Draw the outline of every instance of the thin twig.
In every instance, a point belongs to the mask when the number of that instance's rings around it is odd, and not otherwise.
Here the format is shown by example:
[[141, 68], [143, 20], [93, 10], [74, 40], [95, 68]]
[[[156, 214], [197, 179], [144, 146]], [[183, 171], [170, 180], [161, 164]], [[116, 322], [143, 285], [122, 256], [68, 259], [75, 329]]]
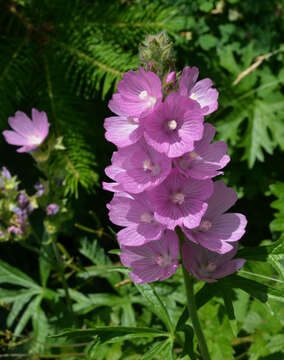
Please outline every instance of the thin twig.
[[284, 50], [281, 48], [278, 49], [272, 52], [262, 55], [258, 56], [253, 64], [248, 67], [247, 69], [240, 73], [233, 83], [234, 86], [238, 84], [241, 80], [252, 72], [259, 67], [262, 63], [262, 62], [266, 60], [272, 56]]

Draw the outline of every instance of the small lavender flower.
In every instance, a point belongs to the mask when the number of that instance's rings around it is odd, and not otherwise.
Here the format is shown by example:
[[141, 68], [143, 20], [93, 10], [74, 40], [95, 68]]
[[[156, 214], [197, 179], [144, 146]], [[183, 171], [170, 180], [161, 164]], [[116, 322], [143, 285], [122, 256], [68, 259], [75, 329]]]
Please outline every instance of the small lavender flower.
[[2, 168], [1, 175], [7, 179], [11, 179], [12, 177], [12, 176], [9, 170], [4, 166]]
[[37, 182], [34, 186], [37, 191], [35, 194], [36, 197], [38, 197], [42, 196], [45, 191], [45, 189], [44, 185], [38, 182], [38, 184]]
[[46, 212], [48, 216], [57, 214], [60, 208], [59, 205], [56, 204], [56, 203], [53, 203], [49, 204], [46, 208]]
[[167, 279], [175, 273], [179, 265], [178, 259], [179, 253], [179, 243], [178, 238], [175, 232], [167, 230], [166, 229], [159, 240], [152, 241], [140, 246], [122, 246], [121, 259], [122, 264], [133, 269], [129, 274], [133, 281], [137, 283], [147, 283], [159, 280]]
[[32, 120], [24, 113], [20, 111], [16, 112], [14, 117], [10, 117], [8, 120], [9, 124], [14, 131], [7, 130], [2, 133], [5, 138], [6, 142], [10, 144], [15, 145], [22, 146], [16, 152], [30, 152], [36, 150], [42, 143], [48, 135], [49, 125], [47, 117], [45, 112], [40, 112], [36, 109], [32, 109]]

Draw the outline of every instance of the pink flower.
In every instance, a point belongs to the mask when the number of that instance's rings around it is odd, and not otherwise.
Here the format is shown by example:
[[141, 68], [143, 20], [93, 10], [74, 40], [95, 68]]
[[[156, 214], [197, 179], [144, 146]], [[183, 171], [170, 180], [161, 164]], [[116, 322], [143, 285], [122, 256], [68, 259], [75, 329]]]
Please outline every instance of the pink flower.
[[155, 219], [159, 222], [167, 226], [167, 229], [174, 230], [175, 226], [179, 226], [183, 225], [189, 229], [197, 227], [200, 223], [202, 217], [207, 209], [207, 205], [204, 201], [212, 194], [213, 188], [213, 184], [211, 180], [204, 180], [200, 181], [186, 177], [180, 173], [177, 169], [173, 169], [171, 173], [163, 183], [153, 189], [149, 194], [155, 207]]
[[217, 101], [219, 93], [216, 89], [212, 88], [213, 83], [208, 77], [200, 81], [196, 82], [199, 74], [199, 71], [197, 67], [193, 67], [191, 68], [187, 66], [183, 69], [182, 74], [180, 79], [179, 94], [190, 98], [197, 101], [200, 105], [205, 116], [215, 111], [218, 107], [218, 101]]
[[138, 140], [143, 134], [143, 130], [141, 129], [140, 122], [138, 117], [129, 116], [125, 113], [121, 111], [117, 103], [111, 101], [109, 106], [113, 112], [120, 116], [115, 116], [109, 117], [105, 119], [104, 126], [106, 130], [105, 136], [107, 140], [113, 143], [118, 147], [124, 147], [133, 144], [138, 141]]
[[3, 131], [3, 135], [8, 143], [14, 145], [22, 146], [16, 152], [29, 152], [35, 150], [44, 141], [48, 134], [49, 129], [49, 125], [47, 117], [45, 112], [40, 112], [36, 109], [32, 109], [32, 120], [24, 113], [20, 111], [16, 112], [14, 117], [10, 117], [8, 120], [9, 124], [14, 131], [7, 130]]
[[131, 267], [133, 269], [129, 274], [132, 280], [137, 283], [147, 283], [159, 280], [163, 280], [172, 276], [176, 271], [179, 265], [178, 261], [179, 251], [179, 243], [177, 235], [173, 231], [165, 230], [159, 240], [152, 241], [140, 246], [122, 246], [121, 259], [122, 264], [127, 267]]
[[167, 177], [171, 170], [172, 165], [171, 160], [164, 155], [156, 151], [147, 145], [143, 139], [133, 145], [120, 149], [112, 155], [112, 165], [106, 169], [106, 173], [115, 181], [120, 184], [119, 188], [131, 193], [140, 193], [145, 190], [150, 189], [160, 184]]
[[233, 244], [230, 242], [236, 242], [243, 236], [247, 222], [246, 218], [244, 215], [237, 213], [228, 213], [224, 214], [237, 200], [237, 195], [233, 189], [226, 186], [223, 181], [218, 181], [214, 183], [214, 191], [211, 197], [207, 201], [208, 207], [198, 227], [190, 230], [185, 228], [183, 230], [188, 239], [205, 247], [214, 252], [221, 254], [226, 253], [233, 249]]
[[144, 128], [145, 130], [144, 135], [147, 143], [159, 152], [164, 153], [169, 157], [173, 158], [181, 156], [187, 152], [194, 150], [194, 141], [202, 139], [203, 129], [203, 122], [204, 118], [199, 104], [195, 101], [182, 96], [176, 93], [172, 93], [166, 98], [164, 103], [160, 104], [156, 110], [143, 119]]
[[111, 110], [119, 115], [123, 113], [131, 117], [135, 117], [139, 118], [142, 114], [144, 116], [151, 112], [162, 100], [162, 88], [160, 79], [156, 74], [150, 71], [146, 72], [140, 67], [138, 72], [132, 71], [125, 73], [123, 79], [118, 84], [118, 93], [115, 94], [109, 104]]
[[231, 251], [225, 254], [221, 255], [211, 251], [197, 244], [191, 243], [193, 242], [185, 241], [182, 247], [182, 256], [184, 265], [188, 272], [195, 276], [200, 280], [207, 282], [216, 282], [216, 279], [222, 278], [227, 276], [239, 270], [244, 264], [246, 260], [241, 258], [237, 259], [232, 259], [235, 255], [237, 251], [237, 244], [234, 245]]
[[165, 228], [165, 226], [157, 222], [154, 217], [153, 204], [151, 200], [147, 195], [147, 193], [134, 195], [132, 196], [125, 193], [116, 193], [111, 201], [108, 205], [110, 220], [115, 224], [121, 226], [125, 226], [126, 228], [118, 232], [118, 240], [121, 245], [125, 245], [136, 246], [141, 245], [151, 240], [157, 239], [161, 236], [162, 232]]
[[57, 214], [60, 208], [58, 204], [54, 203], [49, 204], [46, 208], [46, 212], [48, 216]]
[[230, 157], [226, 155], [227, 149], [227, 145], [225, 142], [219, 141], [210, 144], [215, 134], [216, 128], [212, 125], [207, 122], [204, 126], [204, 131], [202, 139], [194, 143], [194, 150], [185, 154], [179, 158], [175, 159], [175, 163], [178, 168], [186, 175], [192, 177], [196, 179], [205, 179], [214, 177], [219, 175], [224, 173], [216, 170], [222, 169], [230, 161]]

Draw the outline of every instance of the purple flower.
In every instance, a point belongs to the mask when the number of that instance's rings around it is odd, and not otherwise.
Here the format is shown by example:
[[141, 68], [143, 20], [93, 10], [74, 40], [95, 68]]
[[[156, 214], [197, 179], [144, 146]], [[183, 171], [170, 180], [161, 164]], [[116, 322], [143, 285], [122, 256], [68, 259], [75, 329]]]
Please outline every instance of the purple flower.
[[188, 272], [195, 276], [200, 280], [207, 282], [216, 282], [216, 279], [222, 278], [227, 276], [239, 270], [244, 264], [246, 260], [241, 258], [237, 259], [232, 259], [235, 255], [237, 251], [237, 244], [235, 243], [231, 251], [225, 254], [221, 255], [211, 251], [197, 244], [191, 243], [193, 242], [185, 241], [182, 247], [182, 256], [184, 265]]
[[194, 141], [202, 139], [203, 129], [203, 122], [204, 118], [199, 104], [195, 101], [179, 95], [176, 93], [172, 93], [166, 98], [164, 103], [160, 104], [156, 110], [142, 120], [145, 130], [144, 135], [147, 143], [159, 152], [164, 153], [169, 157], [173, 158], [181, 156], [187, 152], [194, 150]]
[[127, 192], [134, 193], [140, 193], [145, 190], [150, 189], [160, 184], [168, 175], [171, 171], [172, 164], [170, 159], [147, 145], [142, 138], [140, 141], [133, 145], [120, 149], [112, 155], [112, 165], [106, 169], [106, 173], [115, 181], [121, 185], [120, 188]]
[[230, 157], [226, 155], [227, 149], [227, 145], [225, 142], [219, 141], [210, 144], [215, 134], [216, 128], [212, 125], [207, 122], [204, 126], [204, 131], [202, 139], [194, 143], [194, 150], [185, 154], [179, 158], [175, 159], [175, 163], [178, 168], [186, 175], [200, 180], [214, 177], [219, 175], [224, 173], [216, 170], [222, 169], [230, 161]]
[[37, 182], [34, 186], [37, 191], [35, 194], [36, 197], [39, 197], [43, 195], [45, 191], [45, 189], [44, 185], [38, 182], [38, 184]]
[[58, 213], [60, 207], [56, 203], [52, 203], [50, 204], [46, 207], [46, 211], [47, 215], [54, 215]]
[[167, 226], [167, 229], [174, 230], [175, 226], [179, 226], [183, 225], [189, 228], [194, 228], [199, 225], [202, 217], [207, 209], [207, 205], [204, 201], [213, 193], [213, 184], [211, 180], [203, 180], [201, 181], [184, 177], [177, 169], [173, 169], [171, 173], [163, 183], [153, 189], [150, 193], [151, 198], [155, 208], [155, 219], [161, 223]]
[[131, 267], [133, 269], [129, 274], [132, 280], [137, 283], [147, 283], [159, 280], [167, 279], [175, 273], [179, 265], [178, 261], [179, 251], [179, 243], [177, 235], [173, 231], [165, 230], [159, 240], [152, 241], [140, 246], [122, 246], [121, 259], [122, 264], [127, 267]]
[[2, 168], [1, 175], [7, 179], [11, 179], [12, 177], [12, 176], [8, 169], [4, 166]]
[[236, 242], [243, 236], [247, 222], [246, 218], [244, 215], [237, 213], [228, 213], [224, 214], [237, 200], [237, 195], [233, 189], [226, 186], [223, 181], [218, 181], [214, 183], [214, 191], [211, 197], [207, 200], [208, 206], [207, 210], [204, 215], [199, 226], [191, 230], [183, 228], [184, 232], [188, 239], [205, 247], [214, 252], [221, 254], [231, 251], [234, 245], [230, 242]]
[[24, 191], [21, 191], [18, 197], [18, 203], [21, 209], [23, 209], [29, 204], [29, 200]]
[[213, 83], [208, 77], [200, 81], [196, 82], [199, 74], [199, 71], [197, 67], [193, 67], [191, 68], [187, 66], [183, 69], [182, 74], [180, 79], [179, 94], [190, 98], [197, 101], [200, 105], [202, 109], [203, 114], [207, 115], [215, 111], [218, 107], [218, 101], [217, 101], [219, 93], [216, 89], [212, 88]]
[[136, 246], [144, 244], [150, 240], [154, 240], [159, 238], [165, 228], [165, 226], [157, 222], [154, 217], [153, 203], [146, 193], [142, 194], [131, 195], [124, 193], [116, 193], [113, 199], [108, 205], [110, 220], [115, 224], [121, 226], [125, 226], [126, 228], [118, 232], [118, 240], [121, 245], [125, 245]]
[[125, 73], [123, 79], [118, 84], [118, 93], [115, 94], [109, 104], [111, 110], [119, 115], [124, 113], [131, 117], [135, 117], [139, 118], [142, 114], [145, 116], [155, 108], [162, 100], [162, 88], [160, 79], [154, 72], [146, 72], [140, 67], [138, 72], [132, 71]]
[[9, 144], [21, 146], [16, 152], [29, 152], [34, 150], [44, 141], [48, 134], [49, 129], [49, 125], [46, 114], [45, 112], [40, 112], [36, 109], [32, 109], [32, 120], [24, 113], [20, 111], [16, 112], [14, 117], [10, 117], [8, 120], [9, 124], [14, 131], [7, 130], [2, 132], [5, 139]]

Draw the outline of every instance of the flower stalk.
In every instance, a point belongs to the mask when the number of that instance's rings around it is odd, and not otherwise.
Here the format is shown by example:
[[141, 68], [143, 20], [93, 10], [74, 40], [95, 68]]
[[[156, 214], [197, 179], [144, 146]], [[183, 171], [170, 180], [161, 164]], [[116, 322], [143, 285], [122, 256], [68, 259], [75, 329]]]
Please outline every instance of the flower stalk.
[[[196, 306], [194, 291], [194, 281], [192, 276], [188, 272], [181, 259], [181, 264], [183, 273], [187, 305], [188, 312], [191, 319], [194, 331], [198, 340], [200, 351], [202, 356], [202, 360], [211, 360], [206, 342], [199, 319]], [[179, 238], [180, 246], [180, 254], [181, 252], [182, 246], [184, 242], [184, 235], [181, 229], [177, 226], [176, 231]]]
[[189, 274], [185, 268], [183, 264], [182, 263], [182, 267], [184, 279], [185, 289], [187, 301], [187, 306], [189, 314], [191, 318], [194, 331], [197, 337], [200, 350], [202, 357], [203, 360], [209, 360], [211, 359], [209, 353], [206, 341], [202, 330], [197, 311], [195, 300], [193, 284], [193, 279]]

